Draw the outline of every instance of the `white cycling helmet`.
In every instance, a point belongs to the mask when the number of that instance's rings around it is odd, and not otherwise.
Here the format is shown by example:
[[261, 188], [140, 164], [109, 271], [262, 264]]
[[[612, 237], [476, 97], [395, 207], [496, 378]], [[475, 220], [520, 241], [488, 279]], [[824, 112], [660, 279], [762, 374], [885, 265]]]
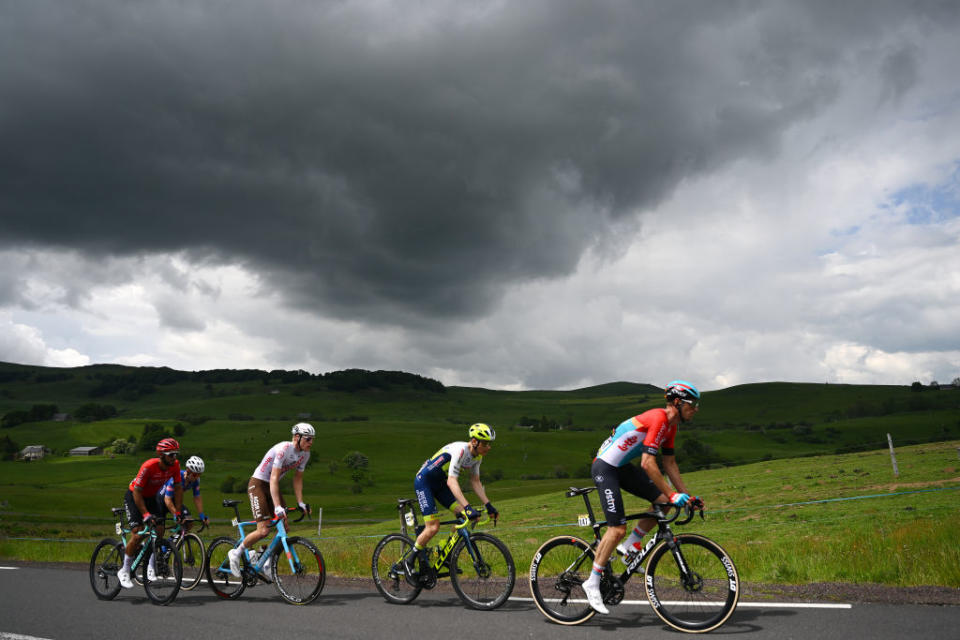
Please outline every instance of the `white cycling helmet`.
[[315, 437], [315, 430], [313, 426], [304, 422], [300, 422], [302, 423], [298, 423], [292, 427], [292, 435], [299, 435], [311, 437]]
[[198, 474], [202, 474], [205, 470], [205, 466], [204, 462], [200, 457], [196, 456], [192, 456], [186, 460], [185, 466], [188, 470]]

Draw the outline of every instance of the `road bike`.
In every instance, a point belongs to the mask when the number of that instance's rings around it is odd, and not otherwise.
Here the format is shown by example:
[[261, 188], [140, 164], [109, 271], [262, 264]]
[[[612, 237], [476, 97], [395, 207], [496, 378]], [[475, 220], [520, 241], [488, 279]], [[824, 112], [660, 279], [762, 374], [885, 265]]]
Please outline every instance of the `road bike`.
[[[319, 549], [308, 539], [297, 536], [288, 536], [283, 519], [274, 516], [269, 525], [276, 530], [274, 537], [262, 553], [244, 549], [241, 576], [237, 578], [231, 573], [228, 552], [239, 545], [246, 535], [243, 527], [256, 527], [257, 521], [239, 521], [238, 500], [223, 500], [223, 506], [234, 510], [233, 526], [237, 527], [239, 537], [235, 539], [227, 536], [216, 538], [208, 548], [205, 573], [209, 584], [218, 597], [226, 599], [237, 599], [247, 587], [254, 587], [259, 583], [274, 584], [281, 597], [290, 604], [305, 605], [314, 601], [323, 589], [326, 577], [324, 560]], [[301, 511], [301, 516], [292, 522], [299, 522], [306, 514], [306, 509], [288, 507], [287, 512]]]
[[[145, 527], [138, 535], [145, 538], [131, 567], [131, 575], [137, 575], [149, 599], [155, 604], [166, 605], [173, 602], [180, 590], [182, 579], [182, 567], [181, 558], [172, 540], [158, 536], [156, 524]], [[97, 544], [90, 561], [89, 572], [91, 586], [98, 599], [111, 600], [119, 593], [121, 587], [117, 573], [123, 567], [128, 534], [133, 533], [128, 523], [124, 525], [126, 509], [112, 507], [111, 512], [117, 520], [115, 530], [120, 539], [104, 538]], [[151, 580], [148, 572], [151, 556], [155, 557], [154, 565], [155, 575]]]
[[180, 522], [176, 522], [170, 533], [170, 537], [181, 558], [182, 574], [181, 590], [190, 591], [199, 585], [204, 575], [206, 553], [205, 546], [202, 539], [198, 534], [203, 532], [208, 526], [206, 522], [202, 522], [200, 528], [195, 532], [186, 530], [187, 524], [196, 521], [191, 518], [187, 518]]
[[[600, 589], [605, 605], [616, 605], [624, 599], [626, 582], [632, 575], [644, 572], [643, 589], [656, 614], [670, 627], [685, 632], [708, 632], [724, 624], [736, 608], [740, 593], [740, 581], [734, 563], [719, 544], [701, 535], [685, 533], [673, 534], [670, 524], [684, 525], [692, 521], [697, 509], [689, 504], [668, 517], [665, 512], [673, 505], [654, 504], [649, 512], [630, 515], [626, 519], [656, 518], [658, 530], [635, 557], [624, 556], [627, 562], [621, 575], [614, 575], [612, 558], [601, 577]], [[573, 625], [583, 623], [595, 615], [581, 586], [590, 574], [597, 545], [601, 538], [601, 529], [608, 524], [595, 519], [588, 494], [597, 487], [579, 488], [572, 487], [565, 493], [568, 498], [582, 496], [589, 515], [580, 517], [580, 525], [593, 528], [595, 540], [591, 542], [569, 535], [554, 537], [539, 547], [532, 560], [529, 575], [530, 589], [537, 607], [549, 619], [560, 624]], [[682, 513], [686, 514], [685, 519], [677, 521]]]
[[[422, 577], [419, 572], [409, 573], [404, 563], [414, 551], [414, 541], [408, 534], [408, 526], [418, 533], [423, 530], [418, 521], [413, 499], [398, 499], [398, 507], [402, 533], [389, 534], [379, 541], [372, 555], [372, 572], [376, 587], [388, 602], [402, 604], [412, 602], [422, 590], [435, 588], [438, 578], [449, 577], [456, 593], [467, 606], [481, 610], [493, 610], [504, 604], [511, 594], [515, 583], [515, 567], [511, 553], [504, 543], [490, 534], [471, 531], [473, 527], [490, 521], [489, 515], [482, 521], [472, 523], [464, 517], [439, 523], [455, 525], [447, 539], [438, 547], [430, 562], [429, 570]], [[411, 565], [418, 561], [411, 558]]]

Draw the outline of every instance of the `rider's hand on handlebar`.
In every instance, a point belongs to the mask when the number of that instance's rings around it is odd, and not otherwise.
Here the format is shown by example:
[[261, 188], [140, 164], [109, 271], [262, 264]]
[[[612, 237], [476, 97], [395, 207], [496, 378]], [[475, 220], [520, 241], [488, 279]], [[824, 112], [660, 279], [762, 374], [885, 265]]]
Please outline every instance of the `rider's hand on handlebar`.
[[463, 511], [467, 518], [471, 520], [478, 520], [481, 516], [480, 512], [478, 511], [470, 505], [466, 505]]
[[286, 519], [286, 508], [278, 504], [275, 508], [275, 516], [282, 519]]
[[498, 518], [499, 514], [498, 510], [489, 502], [484, 505], [486, 511], [492, 519], [496, 522]]
[[704, 508], [704, 503], [702, 499], [697, 496], [693, 496], [690, 500], [690, 507], [695, 510], [700, 510], [701, 512]]
[[148, 513], [142, 517], [142, 526], [146, 528], [152, 526], [154, 523], [154, 513]]
[[298, 505], [301, 510], [308, 515], [309, 515], [313, 512], [312, 511], [309, 505], [303, 502], [299, 502]]
[[690, 498], [688, 494], [680, 492], [675, 492], [669, 497], [669, 501], [676, 506], [681, 506], [685, 505]]

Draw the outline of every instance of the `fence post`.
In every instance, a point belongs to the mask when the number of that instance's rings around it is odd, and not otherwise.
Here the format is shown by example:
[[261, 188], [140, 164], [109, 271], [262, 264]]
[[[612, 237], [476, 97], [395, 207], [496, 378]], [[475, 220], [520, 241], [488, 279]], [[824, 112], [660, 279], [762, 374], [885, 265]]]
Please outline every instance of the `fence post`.
[[322, 507], [318, 507], [316, 510], [317, 520], [317, 532], [318, 538], [321, 534], [322, 520]]
[[894, 448], [891, 435], [888, 432], [887, 436], [890, 452], [891, 459], [892, 463], [894, 476], [898, 478], [899, 477], [899, 473], [895, 455]]

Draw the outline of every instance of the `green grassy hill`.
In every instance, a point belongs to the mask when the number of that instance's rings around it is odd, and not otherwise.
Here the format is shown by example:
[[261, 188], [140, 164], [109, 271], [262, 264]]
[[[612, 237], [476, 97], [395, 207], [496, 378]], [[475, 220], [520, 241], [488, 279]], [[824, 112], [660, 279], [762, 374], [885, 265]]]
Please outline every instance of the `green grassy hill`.
[[[290, 426], [306, 414], [319, 432], [304, 485], [309, 501], [323, 506], [325, 524], [383, 520], [395, 516], [395, 498], [412, 494], [412, 477], [421, 462], [446, 442], [464, 438], [468, 424], [482, 420], [496, 427], [499, 436], [481, 472], [493, 501], [525, 510], [533, 503], [552, 503], [563, 484], [588, 484], [588, 464], [611, 428], [628, 417], [663, 403], [661, 390], [652, 385], [618, 382], [570, 391], [506, 391], [444, 386], [422, 378], [393, 372], [345, 372], [316, 376], [300, 372], [193, 372], [101, 365], [64, 370], [0, 363], [0, 417], [13, 425], [0, 429], [0, 444], [9, 448], [40, 444], [54, 450], [52, 455], [40, 462], [0, 461], [0, 536], [98, 536], [111, 507], [119, 504], [125, 487], [149, 452], [113, 456], [108, 448], [118, 439], [142, 441], [146, 424], [155, 424], [180, 439], [184, 455], [199, 454], [208, 462], [203, 482], [207, 511], [214, 517], [227, 515], [219, 504], [221, 496], [237, 497], [263, 453], [275, 442], [288, 439]], [[749, 384], [706, 393], [696, 421], [680, 428], [677, 455], [684, 473], [711, 468], [733, 480], [752, 464], [885, 449], [888, 432], [899, 449], [912, 444], [960, 439], [960, 391], [913, 391], [910, 387], [777, 383]], [[58, 412], [79, 415], [92, 404], [116, 410], [113, 418], [90, 420], [6, 420], [11, 415], [23, 417], [39, 406], [55, 405]], [[369, 457], [368, 475], [357, 483], [342, 460], [354, 450]], [[108, 455], [85, 458], [65, 457], [70, 448], [85, 445], [106, 446]]]

